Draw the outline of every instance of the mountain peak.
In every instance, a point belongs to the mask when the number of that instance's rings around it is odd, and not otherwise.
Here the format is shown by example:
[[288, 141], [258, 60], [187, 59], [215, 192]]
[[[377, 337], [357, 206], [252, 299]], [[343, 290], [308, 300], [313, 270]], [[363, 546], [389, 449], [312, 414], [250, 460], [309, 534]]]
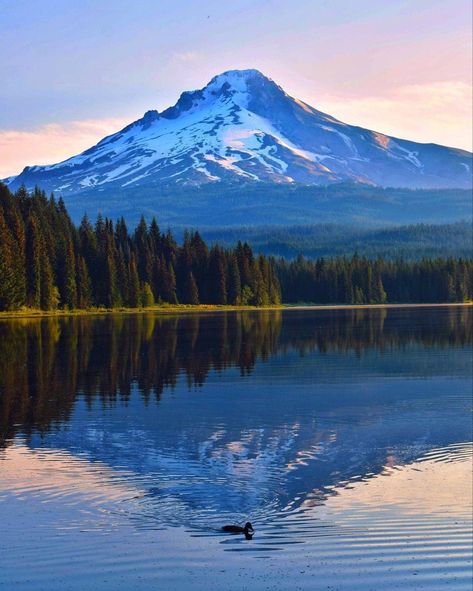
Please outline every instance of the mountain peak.
[[242, 70], [229, 70], [217, 75], [212, 78], [203, 91], [218, 92], [225, 88], [234, 93], [240, 93], [247, 94], [254, 91], [259, 88], [270, 86], [283, 92], [271, 79], [256, 69], [246, 69]]
[[284, 95], [283, 91], [270, 79], [254, 68], [243, 70], [229, 70], [215, 76], [201, 89], [190, 91], [184, 91], [175, 105], [163, 111], [160, 115], [166, 119], [175, 119], [185, 113], [217, 102], [232, 103], [238, 108], [247, 108], [249, 103], [265, 88], [270, 88]]
[[290, 96], [272, 80], [256, 69], [234, 70], [217, 74], [202, 89], [183, 92], [175, 105], [161, 112], [149, 111], [140, 119], [80, 154], [56, 165], [28, 167], [8, 183], [14, 188], [24, 183], [27, 187], [42, 186], [47, 190], [73, 193], [103, 185], [128, 187], [149, 183], [198, 185], [219, 181], [261, 181], [280, 184], [295, 183], [318, 185], [348, 181], [373, 185], [421, 188], [471, 187], [471, 154], [449, 148], [406, 141], [343, 123]]
[[234, 84], [238, 84], [242, 82], [246, 82], [252, 79], [257, 79], [270, 81], [270, 79], [256, 69], [236, 69], [223, 72], [213, 77], [208, 84], [207, 87], [215, 85], [220, 85], [225, 83]]

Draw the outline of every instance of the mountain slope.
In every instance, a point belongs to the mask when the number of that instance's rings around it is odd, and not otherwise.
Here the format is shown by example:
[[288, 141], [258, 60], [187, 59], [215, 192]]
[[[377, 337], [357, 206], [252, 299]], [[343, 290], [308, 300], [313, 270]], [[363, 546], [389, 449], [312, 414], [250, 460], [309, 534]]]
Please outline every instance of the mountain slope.
[[358, 127], [345, 124], [286, 94], [282, 88], [256, 70], [228, 71], [215, 77], [201, 90], [183, 93], [176, 104], [162, 112], [148, 111], [143, 117], [117, 133], [105, 138], [92, 148], [59, 164], [27, 167], [16, 177], [6, 180], [12, 190], [24, 183], [28, 188], [38, 185], [45, 189], [71, 194], [97, 187], [110, 189], [155, 185], [167, 186], [192, 185], [220, 182], [259, 181], [281, 184], [323, 185], [343, 181], [349, 181], [372, 185], [414, 188], [470, 188], [472, 183], [471, 154], [465, 151], [432, 144], [422, 144], [394, 138]]

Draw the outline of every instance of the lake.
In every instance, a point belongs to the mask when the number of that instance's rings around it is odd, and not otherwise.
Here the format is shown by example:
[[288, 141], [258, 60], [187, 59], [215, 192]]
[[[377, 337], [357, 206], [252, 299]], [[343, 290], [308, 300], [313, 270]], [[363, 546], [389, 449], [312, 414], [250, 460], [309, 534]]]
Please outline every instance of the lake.
[[[168, 316], [155, 314], [9, 320], [0, 322], [0, 588], [7, 590], [237, 590], [357, 590], [426, 589], [471, 590], [472, 493], [471, 488], [473, 307], [225, 312]], [[251, 521], [256, 531], [253, 540], [220, 532], [221, 525]]]

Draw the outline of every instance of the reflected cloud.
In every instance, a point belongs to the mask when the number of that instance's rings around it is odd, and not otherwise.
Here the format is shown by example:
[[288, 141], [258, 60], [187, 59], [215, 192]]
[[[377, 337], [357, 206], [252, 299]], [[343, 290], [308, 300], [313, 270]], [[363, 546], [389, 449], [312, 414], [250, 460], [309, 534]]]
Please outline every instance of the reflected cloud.
[[[452, 519], [456, 517], [471, 520], [473, 492], [471, 473], [471, 465], [473, 458], [473, 448], [471, 442], [466, 442], [432, 450], [428, 456], [422, 457], [411, 463], [395, 467], [389, 459], [382, 473], [352, 484], [353, 486], [333, 489], [334, 494], [326, 499], [324, 511], [340, 514], [346, 510], [360, 515], [381, 508], [399, 515], [399, 513], [442, 517], [448, 514]], [[437, 455], [437, 460], [428, 459], [431, 454]], [[454, 501], [451, 497], [454, 490]]]
[[99, 506], [110, 502], [116, 504], [144, 494], [143, 490], [137, 489], [127, 473], [118, 473], [102, 462], [91, 462], [85, 458], [80, 458], [62, 449], [51, 449], [32, 450], [19, 440], [16, 444], [0, 452], [1, 480], [0, 498], [8, 493], [18, 497], [30, 496], [38, 497], [44, 501], [59, 498], [67, 498], [67, 504], [85, 503], [88, 507]]

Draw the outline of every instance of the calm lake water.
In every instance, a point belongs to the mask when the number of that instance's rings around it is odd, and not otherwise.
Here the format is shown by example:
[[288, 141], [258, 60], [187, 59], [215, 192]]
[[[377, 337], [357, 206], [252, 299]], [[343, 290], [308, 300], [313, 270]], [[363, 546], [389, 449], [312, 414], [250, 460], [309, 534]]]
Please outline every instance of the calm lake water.
[[[166, 317], [157, 315], [0, 321], [0, 589], [4, 590], [243, 590], [341, 589], [346, 590], [436, 589], [471, 590], [472, 490], [471, 492], [473, 308], [442, 308], [222, 313]], [[222, 524], [252, 522], [257, 533], [251, 541], [218, 531]]]

